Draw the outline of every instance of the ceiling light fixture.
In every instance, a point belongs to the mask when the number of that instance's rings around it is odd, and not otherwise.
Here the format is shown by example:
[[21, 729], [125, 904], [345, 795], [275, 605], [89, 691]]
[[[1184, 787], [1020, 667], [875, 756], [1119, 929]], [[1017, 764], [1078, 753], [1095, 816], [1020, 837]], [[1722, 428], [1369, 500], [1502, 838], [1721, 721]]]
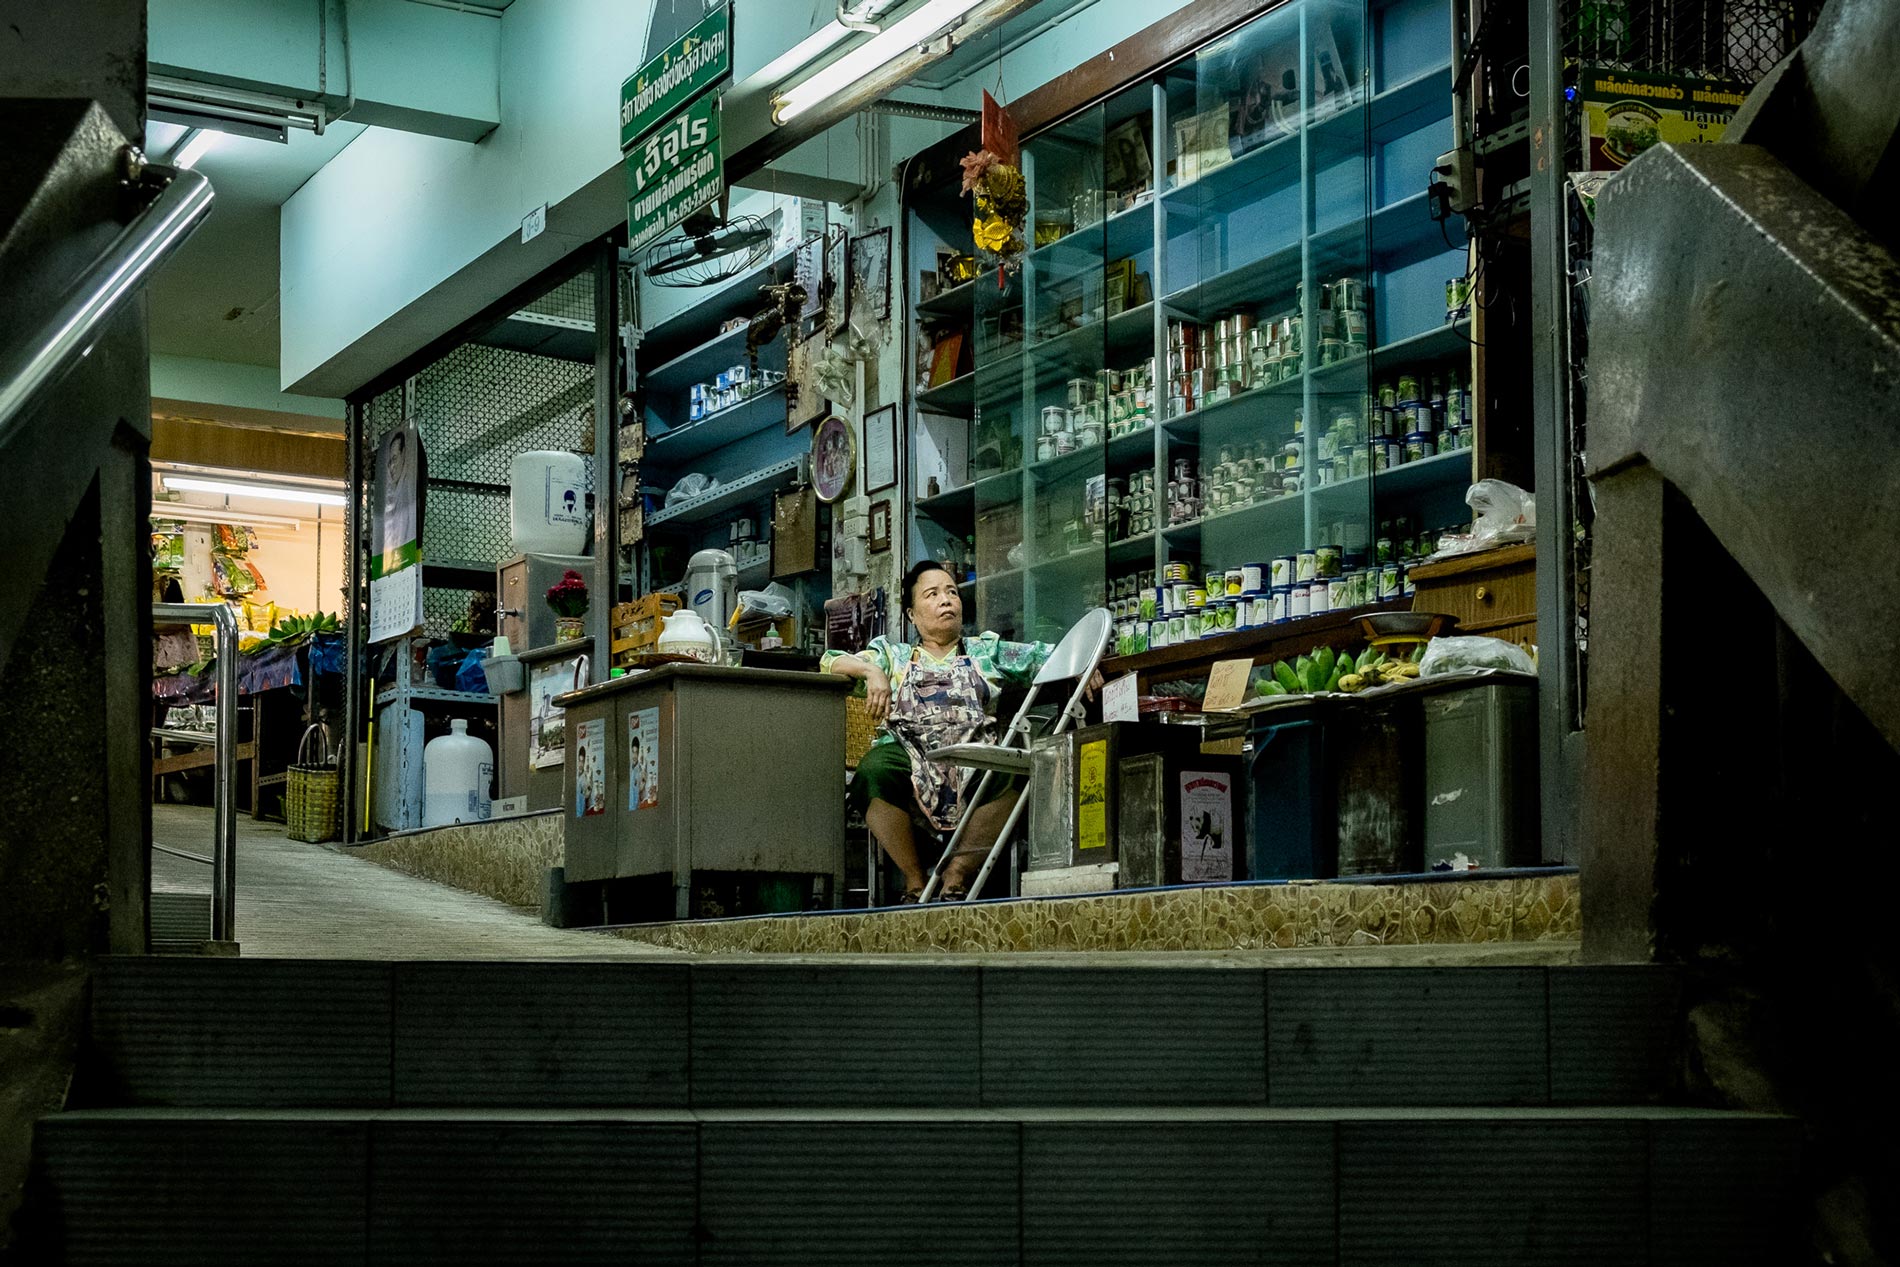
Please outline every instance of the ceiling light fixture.
[[780, 126], [819, 105], [925, 43], [985, 1], [981, 0], [925, 0], [924, 4], [800, 82], [773, 95], [773, 121]]
[[329, 506], [346, 506], [349, 500], [342, 494], [315, 488], [294, 488], [169, 475], [165, 475], [161, 478], [165, 487], [179, 491], [191, 491]]
[[154, 502], [149, 517], [152, 521], [201, 522], [250, 526], [255, 525], [278, 526], [300, 530], [305, 521], [296, 518], [186, 505], [182, 503]]
[[287, 144], [289, 128], [321, 133], [331, 120], [323, 103], [225, 87], [155, 73], [148, 77], [147, 118]]
[[219, 133], [207, 128], [194, 128], [187, 131], [181, 143], [171, 153], [171, 164], [179, 168], [190, 169], [218, 143]]

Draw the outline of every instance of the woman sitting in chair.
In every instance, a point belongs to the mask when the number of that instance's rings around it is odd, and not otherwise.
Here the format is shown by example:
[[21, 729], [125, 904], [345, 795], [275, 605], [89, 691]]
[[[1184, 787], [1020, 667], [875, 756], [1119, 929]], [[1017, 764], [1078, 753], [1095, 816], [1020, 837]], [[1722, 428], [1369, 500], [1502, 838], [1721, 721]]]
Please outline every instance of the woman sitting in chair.
[[957, 854], [944, 868], [941, 899], [960, 900], [1008, 817], [1021, 789], [999, 776], [991, 779], [982, 803], [968, 808], [962, 802], [965, 769], [925, 759], [927, 752], [957, 743], [994, 741], [996, 700], [1004, 686], [1028, 686], [1053, 650], [1052, 644], [1007, 642], [994, 633], [963, 638], [963, 607], [955, 578], [941, 563], [927, 560], [915, 564], [902, 579], [903, 611], [917, 631], [916, 644], [877, 637], [860, 653], [827, 652], [820, 666], [831, 673], [864, 680], [869, 713], [882, 726], [860, 763], [848, 793], [852, 806], [861, 810], [876, 841], [905, 877], [904, 903], [918, 902], [927, 881], [927, 869], [919, 862], [911, 814], [915, 813], [948, 838], [966, 809], [972, 815]]

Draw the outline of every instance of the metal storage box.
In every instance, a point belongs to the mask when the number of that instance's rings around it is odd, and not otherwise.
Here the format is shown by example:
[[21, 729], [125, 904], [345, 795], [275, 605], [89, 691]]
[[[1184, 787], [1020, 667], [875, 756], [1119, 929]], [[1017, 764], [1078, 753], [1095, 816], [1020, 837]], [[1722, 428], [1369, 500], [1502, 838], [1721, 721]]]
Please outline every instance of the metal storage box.
[[[553, 645], [556, 640], [556, 616], [545, 600], [547, 591], [560, 581], [563, 573], [570, 569], [577, 571], [592, 584], [592, 559], [584, 556], [563, 556], [547, 554], [522, 554], [497, 564], [497, 633], [509, 639], [511, 651], [516, 654]], [[604, 601], [596, 595], [591, 601]]]
[[[1236, 758], [1201, 754], [1196, 744], [1122, 758], [1118, 767], [1117, 842], [1120, 862], [1119, 887], [1134, 888], [1246, 878], [1235, 860], [1241, 851], [1239, 765]], [[1186, 805], [1191, 798], [1198, 808]]]
[[1424, 697], [1424, 847], [1427, 866], [1461, 852], [1483, 867], [1535, 866], [1540, 862], [1538, 778], [1539, 758], [1535, 684], [1529, 681], [1480, 679]]
[[[842, 878], [844, 837], [844, 695], [852, 683], [830, 674], [671, 664], [564, 695], [567, 735], [564, 763], [564, 882], [571, 895], [580, 885], [643, 881], [620, 891], [641, 895], [602, 913], [607, 919], [693, 918], [701, 915], [759, 913], [757, 908], [804, 910], [814, 890], [835, 896]], [[670, 886], [669, 910], [651, 909]]]

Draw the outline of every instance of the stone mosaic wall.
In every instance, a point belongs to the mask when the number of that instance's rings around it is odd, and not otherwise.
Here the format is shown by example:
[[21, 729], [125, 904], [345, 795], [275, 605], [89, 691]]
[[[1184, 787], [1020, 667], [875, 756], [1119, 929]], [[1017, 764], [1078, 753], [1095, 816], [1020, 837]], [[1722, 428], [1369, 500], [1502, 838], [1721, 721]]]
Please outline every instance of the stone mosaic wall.
[[1574, 873], [1546, 878], [1508, 878], [1401, 884], [1329, 884], [1233, 887], [820, 915], [653, 925], [617, 931], [619, 936], [679, 950], [702, 953], [867, 953], [1104, 950], [1214, 951], [1579, 940], [1578, 878]]
[[430, 830], [358, 847], [354, 852], [365, 858], [463, 890], [479, 893], [509, 904], [541, 911], [548, 869], [562, 863], [562, 816], [555, 812]]

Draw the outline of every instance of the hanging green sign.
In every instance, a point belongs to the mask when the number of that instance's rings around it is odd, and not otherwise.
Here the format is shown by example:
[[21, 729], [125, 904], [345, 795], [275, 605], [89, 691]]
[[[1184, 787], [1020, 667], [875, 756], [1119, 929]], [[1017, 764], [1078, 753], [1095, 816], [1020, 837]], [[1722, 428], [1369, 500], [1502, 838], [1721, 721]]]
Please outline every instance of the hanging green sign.
[[723, 191], [723, 164], [720, 140], [720, 97], [708, 94], [690, 104], [623, 158], [628, 180], [628, 248], [634, 250], [683, 221], [686, 217], [718, 198]]
[[621, 144], [623, 151], [640, 141], [688, 101], [731, 77], [731, 6], [723, 5], [706, 16], [686, 34], [622, 83], [620, 99]]

